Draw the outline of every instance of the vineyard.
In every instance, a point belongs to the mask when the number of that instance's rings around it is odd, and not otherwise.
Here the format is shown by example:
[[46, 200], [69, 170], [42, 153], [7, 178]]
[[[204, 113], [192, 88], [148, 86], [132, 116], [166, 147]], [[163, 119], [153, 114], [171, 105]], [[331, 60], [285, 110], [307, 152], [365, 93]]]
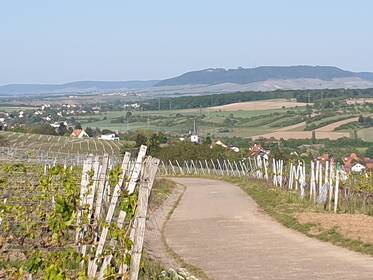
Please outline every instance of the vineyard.
[[58, 136], [34, 134], [11, 132], [1, 132], [1, 137], [2, 135], [8, 147], [26, 149], [34, 151], [42, 151], [45, 153], [52, 152], [74, 154], [102, 154], [106, 153], [111, 154], [120, 154], [123, 144], [130, 144], [125, 141], [107, 141], [94, 138], [85, 138], [81, 139], [62, 136]]
[[251, 178], [257, 180], [262, 180], [275, 187], [289, 192], [295, 194], [302, 199], [308, 200], [326, 210], [342, 213], [361, 213], [373, 215], [373, 175], [371, 172], [365, 173], [358, 173], [354, 172], [346, 173], [337, 163], [330, 161], [314, 161], [306, 162], [302, 159], [295, 158], [287, 162], [275, 159], [267, 160], [259, 156], [237, 161], [232, 161], [224, 159], [212, 160], [169, 161], [167, 162], [161, 161], [159, 167], [160, 174], [167, 176], [210, 176], [222, 178], [227, 177], [234, 177]]
[[82, 167], [64, 166], [60, 165], [50, 166], [38, 164], [2, 164], [0, 172], [0, 251], [0, 278], [9, 279], [98, 279], [137, 279], [140, 266], [140, 261], [143, 243], [148, 201], [158, 166], [159, 160], [145, 156], [146, 147], [142, 145], [135, 160], [131, 160], [131, 153], [126, 153], [121, 163], [116, 165], [106, 153], [103, 157], [95, 156], [86, 158]]

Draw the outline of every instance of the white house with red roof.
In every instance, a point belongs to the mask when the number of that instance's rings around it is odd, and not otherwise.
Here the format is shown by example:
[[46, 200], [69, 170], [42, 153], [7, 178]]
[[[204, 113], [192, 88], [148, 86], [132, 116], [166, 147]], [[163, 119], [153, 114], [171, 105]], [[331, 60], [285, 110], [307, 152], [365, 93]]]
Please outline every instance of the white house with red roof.
[[70, 136], [72, 137], [81, 138], [89, 138], [89, 135], [82, 129], [74, 129]]

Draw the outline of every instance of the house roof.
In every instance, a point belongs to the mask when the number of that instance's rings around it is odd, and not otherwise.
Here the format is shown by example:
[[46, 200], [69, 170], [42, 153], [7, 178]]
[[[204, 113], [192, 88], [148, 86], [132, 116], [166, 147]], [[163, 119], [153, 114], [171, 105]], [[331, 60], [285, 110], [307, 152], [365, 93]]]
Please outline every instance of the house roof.
[[350, 156], [346, 157], [343, 158], [344, 164], [344, 168], [348, 170], [352, 167], [353, 163], [359, 161], [359, 158], [356, 153], [352, 153]]
[[252, 146], [249, 150], [251, 151], [249, 152], [250, 156], [255, 156], [261, 154], [268, 154], [268, 153], [265, 149], [264, 150], [260, 144], [254, 144], [254, 146]]
[[83, 132], [85, 132], [81, 129], [74, 129], [71, 135], [74, 136], [79, 137], [79, 135]]

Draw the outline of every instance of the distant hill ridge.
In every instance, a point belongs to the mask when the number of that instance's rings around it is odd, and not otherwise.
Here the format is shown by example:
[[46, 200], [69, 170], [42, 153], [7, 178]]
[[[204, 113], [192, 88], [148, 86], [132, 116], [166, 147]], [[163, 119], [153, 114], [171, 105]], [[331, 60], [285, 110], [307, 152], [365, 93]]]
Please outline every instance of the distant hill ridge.
[[133, 80], [135, 81], [79, 81], [61, 84], [12, 84], [0, 86], [0, 94], [31, 94], [54, 93], [82, 92], [97, 91], [102, 91], [123, 90], [130, 89], [145, 88], [153, 86], [160, 81], [157, 80], [141, 81]]
[[[211, 68], [198, 71], [193, 71], [185, 73], [179, 76], [163, 80], [133, 81], [80, 81], [62, 84], [13, 84], [0, 86], [0, 95], [27, 94], [66, 93], [105, 92], [119, 90], [127, 90], [148, 89], [152, 93], [152, 88], [169, 87], [182, 87], [186, 85], [206, 85], [212, 88], [205, 90], [220, 91], [236, 91], [248, 89], [255, 90], [270, 90], [274, 88], [299, 89], [324, 87], [337, 88], [343, 87], [350, 88], [362, 88], [373, 87], [373, 73], [367, 72], [354, 72], [348, 71], [332, 66], [261, 66], [263, 67], [230, 69], [218, 68]], [[226, 84], [238, 85], [218, 88], [214, 86]], [[273, 84], [265, 84], [267, 81], [283, 81]], [[305, 81], [301, 79], [313, 79], [313, 82]], [[250, 87], [256, 83], [262, 83], [262, 85]], [[342, 79], [342, 81], [332, 82], [337, 79]], [[354, 79], [352, 83], [348, 79]], [[240, 85], [250, 85], [245, 87]]]
[[347, 78], [352, 77], [370, 81], [373, 81], [373, 73], [363, 72], [356, 72], [346, 71], [336, 67], [330, 66], [261, 66], [263, 67], [249, 68], [245, 68], [231, 69], [227, 70], [222, 68], [213, 68], [197, 71], [188, 72], [176, 77], [160, 81], [156, 86], [166, 86], [202, 84], [212, 85], [225, 83], [246, 84], [270, 80], [308, 79], [318, 79], [328, 81], [339, 78]]

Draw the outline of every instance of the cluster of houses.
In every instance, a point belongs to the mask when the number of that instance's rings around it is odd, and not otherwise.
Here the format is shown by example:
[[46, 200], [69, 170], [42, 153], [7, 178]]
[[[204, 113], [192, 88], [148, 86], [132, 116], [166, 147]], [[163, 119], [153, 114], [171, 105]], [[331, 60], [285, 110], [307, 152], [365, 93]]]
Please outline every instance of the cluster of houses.
[[[88, 138], [90, 137], [86, 132], [84, 129], [74, 129], [71, 134], [70, 136], [72, 137], [81, 139], [82, 138]], [[116, 141], [120, 140], [119, 137], [115, 136], [117, 135], [113, 133], [108, 133], [110, 134], [103, 134], [97, 139], [111, 141]]]
[[80, 129], [74, 129], [70, 135], [71, 137], [78, 138], [89, 138], [89, 135], [84, 131], [86, 130]]
[[[198, 133], [197, 130], [196, 124], [196, 120], [194, 120], [193, 125], [193, 130], [189, 132], [190, 136], [190, 142], [194, 144], [200, 144], [202, 143], [201, 138]], [[210, 146], [210, 148], [213, 148], [214, 146], [218, 146], [222, 147], [226, 149], [229, 149], [235, 152], [240, 152], [240, 150], [238, 147], [234, 146], [230, 146], [225, 144], [220, 140], [215, 140]], [[185, 141], [185, 139], [184, 137], [180, 137], [179, 140], [181, 141]]]
[[214, 141], [211, 145], [210, 148], [213, 148], [215, 146], [219, 146], [237, 153], [241, 151], [240, 150], [238, 147], [234, 146], [229, 146], [225, 144], [220, 140], [218, 140]]
[[[359, 173], [370, 170], [373, 170], [373, 159], [371, 159], [367, 157], [360, 157], [355, 153], [351, 153], [351, 155], [343, 158], [342, 159], [343, 164], [342, 167], [345, 172], [354, 172]], [[331, 162], [335, 162], [335, 159], [328, 154], [323, 154], [325, 155], [320, 156], [316, 159], [323, 162], [327, 161]]]

